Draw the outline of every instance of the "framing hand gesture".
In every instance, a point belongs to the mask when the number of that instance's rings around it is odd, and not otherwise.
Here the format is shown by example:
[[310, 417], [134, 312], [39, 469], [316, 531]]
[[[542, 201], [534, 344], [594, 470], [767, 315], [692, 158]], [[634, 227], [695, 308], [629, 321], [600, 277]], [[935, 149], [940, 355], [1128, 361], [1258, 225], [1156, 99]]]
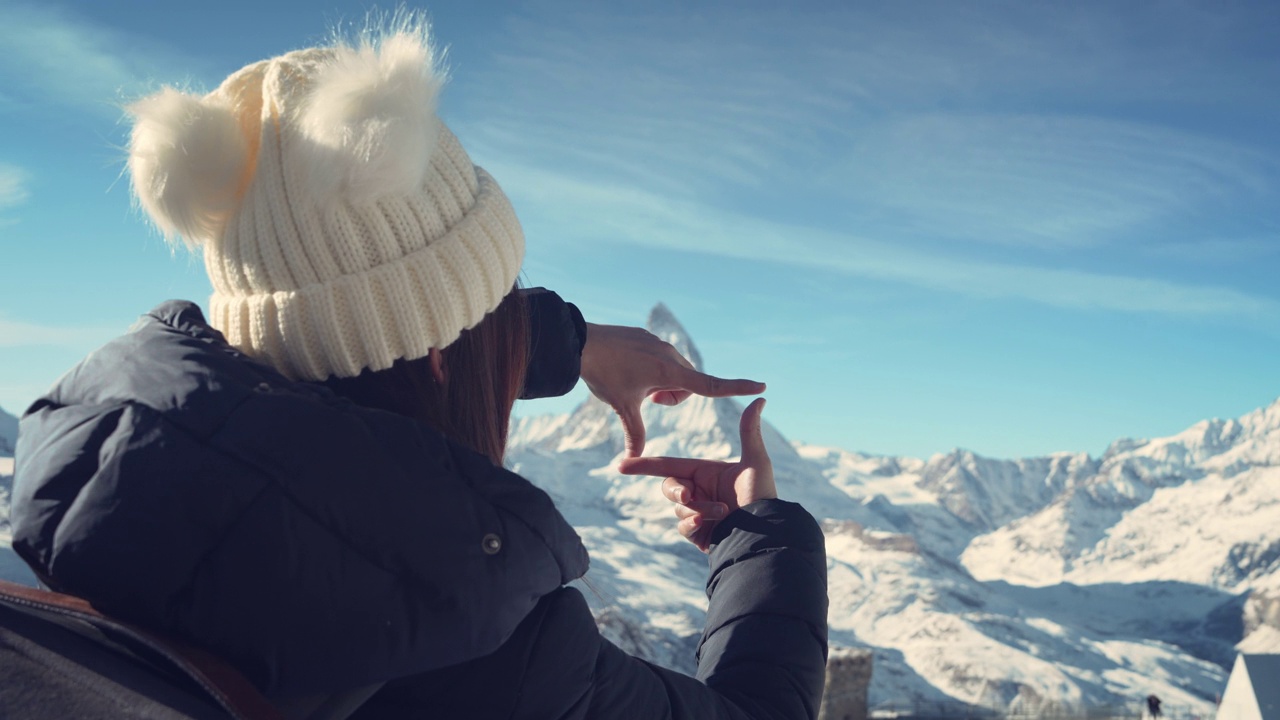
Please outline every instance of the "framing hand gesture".
[[641, 404], [646, 396], [663, 405], [676, 405], [694, 394], [713, 397], [759, 394], [765, 390], [764, 383], [743, 379], [723, 379], [697, 371], [673, 346], [642, 328], [589, 324], [586, 343], [582, 354], [581, 377], [595, 396], [613, 408], [623, 425], [627, 458], [642, 455], [645, 443], [645, 429], [641, 413]]
[[761, 414], [766, 400], [759, 397], [746, 408], [740, 422], [742, 456], [737, 462], [661, 457], [625, 458], [620, 465], [620, 473], [629, 474], [667, 476], [661, 486], [664, 496], [676, 504], [675, 513], [679, 519], [677, 530], [706, 553], [716, 523], [735, 510], [758, 500], [776, 498], [777, 494], [771, 462], [764, 445], [761, 429]]

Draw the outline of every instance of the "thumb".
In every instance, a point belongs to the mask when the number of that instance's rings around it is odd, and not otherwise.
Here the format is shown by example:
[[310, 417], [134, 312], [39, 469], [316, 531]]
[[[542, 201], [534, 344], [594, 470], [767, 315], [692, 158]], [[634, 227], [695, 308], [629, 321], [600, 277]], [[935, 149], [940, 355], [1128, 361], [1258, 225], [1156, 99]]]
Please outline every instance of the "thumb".
[[753, 466], [770, 462], [765, 446], [762, 434], [762, 412], [766, 402], [764, 398], [757, 398], [743, 412], [740, 422], [740, 437], [742, 449], [741, 461], [745, 465]]
[[655, 404], [667, 406], [675, 406], [690, 397], [691, 393], [686, 390], [660, 390], [653, 393], [650, 398]]
[[620, 418], [623, 428], [625, 440], [625, 453], [627, 457], [637, 457], [642, 454], [645, 444], [645, 428], [640, 410], [639, 403], [621, 403], [613, 406], [614, 410]]

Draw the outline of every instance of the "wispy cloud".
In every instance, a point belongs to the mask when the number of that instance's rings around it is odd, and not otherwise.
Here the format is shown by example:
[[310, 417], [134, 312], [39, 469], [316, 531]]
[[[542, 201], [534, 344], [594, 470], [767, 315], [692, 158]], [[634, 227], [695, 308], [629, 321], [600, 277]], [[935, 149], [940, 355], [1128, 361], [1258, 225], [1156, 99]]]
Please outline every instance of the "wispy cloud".
[[[511, 20], [502, 57], [469, 81], [464, 129], [468, 146], [531, 211], [558, 228], [645, 246], [815, 267], [976, 297], [1010, 298], [1069, 308], [1271, 319], [1280, 316], [1280, 301], [1236, 288], [1196, 284], [1191, 271], [1161, 277], [1106, 258], [1140, 247], [1210, 238], [1220, 217], [1247, 218], [1231, 231], [1243, 235], [1280, 224], [1274, 200], [1280, 190], [1280, 165], [1274, 148], [1214, 135], [1206, 128], [1163, 125], [1168, 115], [1143, 107], [1232, 108], [1242, 116], [1275, 102], [1246, 91], [1231, 75], [1239, 65], [1229, 38], [1249, 35], [1236, 18], [1182, 7], [1156, 19], [1162, 44], [1150, 47], [1114, 31], [1116, 9], [1104, 4], [1081, 10], [1010, 3], [973, 7], [939, 2], [929, 13], [890, 5], [810, 14], [753, 5], [729, 16], [668, 18], [639, 11], [628, 17], [591, 10], [556, 13], [554, 23], [532, 16]], [[1206, 52], [1218, 58], [1211, 72], [1197, 69]]]
[[43, 325], [14, 320], [0, 315], [0, 348], [8, 348], [42, 346], [60, 347], [81, 350], [86, 350], [117, 333], [119, 328], [96, 327], [76, 327]]
[[11, 165], [0, 163], [0, 210], [20, 204], [27, 199], [29, 194], [26, 188], [26, 174], [21, 168]]
[[1280, 262], [1280, 233], [1269, 236], [1231, 237], [1208, 237], [1190, 241], [1164, 243], [1151, 249], [1150, 255], [1158, 257], [1162, 256], [1200, 265], [1230, 265], [1242, 263]]
[[1276, 190], [1274, 161], [1262, 153], [1225, 141], [1143, 123], [1096, 118], [1044, 115], [961, 114], [919, 114], [893, 118], [866, 128], [852, 140], [851, 150], [827, 178], [841, 184], [860, 210], [874, 209], [880, 221], [919, 236], [1046, 248], [1094, 246], [1111, 242], [1134, 242], [1141, 231], [1152, 231], [1173, 220], [1195, 223], [1228, 205], [1252, 207], [1270, 214]]
[[6, 59], [0, 67], [0, 77], [6, 86], [5, 101], [12, 105], [56, 105], [71, 106], [108, 116], [118, 116], [120, 103], [141, 93], [158, 80], [181, 81], [186, 79], [172, 77], [173, 68], [192, 68], [191, 59], [179, 57], [176, 51], [143, 37], [126, 34], [94, 23], [56, 5], [0, 0], [0, 52]]
[[749, 214], [729, 212], [639, 190], [632, 186], [601, 184], [535, 167], [498, 164], [492, 169], [511, 189], [527, 212], [565, 229], [559, 240], [566, 242], [598, 242], [601, 238], [661, 250], [700, 253], [839, 272], [853, 276], [907, 283], [923, 288], [975, 297], [1027, 300], [1059, 307], [1198, 316], [1233, 316], [1248, 321], [1280, 318], [1280, 302], [1229, 288], [1187, 284], [1167, 280], [975, 260], [960, 255], [930, 252], [870, 237], [760, 219]]
[[[1259, 96], [1254, 77], [1280, 75], [1265, 53], [1240, 53], [1241, 47], [1267, 47], [1280, 14], [1275, 8], [1177, 3], [1155, 7], [1099, 2], [1047, 4], [999, 0], [981, 3], [927, 1], [908, 4], [846, 5], [821, 14], [777, 10], [802, 19], [801, 27], [775, 16], [770, 24], [773, 49], [800, 46], [806, 70], [827, 70], [824, 83], [837, 96], [870, 110], [999, 107], [1009, 110], [1047, 104], [1072, 112], [1148, 102], [1208, 107], [1224, 103], [1277, 107], [1276, 98]], [[743, 22], [762, 22], [746, 14]]]
[[755, 194], [776, 209], [818, 201], [856, 221], [861, 231], [900, 241], [949, 241], [1046, 251], [1138, 242], [1173, 225], [1191, 226], [1227, 206], [1237, 215], [1276, 216], [1274, 198], [1280, 189], [1280, 163], [1249, 145], [1160, 124], [1161, 115], [1129, 112], [1134, 99], [1205, 106], [1231, 92], [1241, 108], [1274, 102], [1238, 87], [1229, 72], [1203, 78], [1196, 53], [1227, 53], [1223, 34], [1244, 32], [1229, 13], [1213, 15], [1182, 7], [1154, 20], [1171, 41], [1149, 48], [1115, 34], [1106, 6], [1087, 11], [998, 3], [983, 10], [941, 2], [931, 22], [915, 7], [908, 23], [890, 6], [804, 13], [760, 8], [673, 23], [660, 14], [557, 13], [556, 24], [520, 16], [509, 23], [506, 48], [494, 67], [472, 82], [471, 132], [500, 156], [704, 201]]
[[0, 162], [0, 226], [13, 224], [16, 220], [6, 214], [6, 211], [25, 202], [29, 196], [26, 173], [20, 168]]

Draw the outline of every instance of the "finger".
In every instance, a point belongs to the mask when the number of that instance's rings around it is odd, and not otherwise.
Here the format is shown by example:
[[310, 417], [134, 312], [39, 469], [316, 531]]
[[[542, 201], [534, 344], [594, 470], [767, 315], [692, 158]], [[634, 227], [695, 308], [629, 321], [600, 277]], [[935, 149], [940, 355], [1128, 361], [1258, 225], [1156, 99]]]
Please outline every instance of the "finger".
[[632, 457], [623, 459], [619, 466], [619, 473], [629, 475], [671, 476], [679, 478], [690, 479], [700, 468], [707, 467], [724, 466], [724, 462], [685, 458], [663, 457]]
[[622, 422], [625, 440], [625, 453], [627, 457], [639, 457], [643, 451], [645, 443], [645, 429], [638, 402], [634, 404], [621, 404], [612, 406]]
[[684, 519], [697, 515], [702, 517], [704, 521], [717, 521], [723, 519], [728, 512], [728, 506], [723, 503], [708, 501], [697, 501], [684, 505], [675, 505], [673, 511], [677, 518]]
[[764, 383], [746, 379], [725, 379], [703, 373], [690, 369], [686, 369], [677, 376], [678, 384], [684, 389], [703, 396], [712, 397], [722, 397], [742, 395], [754, 395], [764, 392], [766, 388]]
[[764, 398], [757, 398], [744, 411], [740, 421], [740, 437], [742, 449], [741, 462], [746, 465], [753, 465], [770, 462], [764, 443], [762, 432], [762, 412], [766, 402]]
[[693, 544], [705, 553], [709, 550], [710, 539], [717, 523], [707, 519], [702, 519], [697, 526], [692, 528], [689, 532], [685, 532], [685, 528], [681, 528], [679, 522], [677, 525], [677, 530]]
[[667, 477], [661, 485], [661, 491], [665, 498], [674, 503], [683, 505], [692, 501], [694, 497], [694, 488], [691, 481], [685, 481], [675, 477]]
[[[670, 406], [674, 406], [690, 396], [691, 392], [677, 386], [670, 386], [656, 390], [652, 393], [651, 398], [655, 403]], [[685, 371], [696, 371], [694, 365], [671, 345], [667, 345], [670, 355], [679, 366], [673, 369], [668, 368], [668, 372], [664, 374], [665, 378], [677, 375], [682, 378]]]
[[694, 536], [706, 523], [711, 522], [705, 520], [699, 515], [695, 515], [682, 520], [677, 523], [677, 531], [683, 536], [692, 540]]
[[716, 523], [703, 523], [703, 527], [699, 528], [689, 539], [689, 542], [694, 543], [698, 550], [705, 552], [709, 552], [712, 547], [712, 533], [716, 532]]
[[673, 406], [678, 404], [688, 398], [692, 393], [686, 390], [673, 389], [654, 391], [650, 398], [654, 403], [666, 406]]

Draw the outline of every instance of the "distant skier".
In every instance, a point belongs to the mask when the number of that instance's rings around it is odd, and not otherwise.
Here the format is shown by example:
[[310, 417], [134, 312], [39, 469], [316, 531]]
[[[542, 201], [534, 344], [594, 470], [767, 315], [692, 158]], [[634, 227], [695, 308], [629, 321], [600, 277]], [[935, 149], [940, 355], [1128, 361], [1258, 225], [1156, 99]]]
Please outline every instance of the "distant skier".
[[1161, 704], [1161, 700], [1155, 695], [1151, 694], [1146, 699], [1149, 716], [1153, 718], [1157, 718], [1162, 717]]

